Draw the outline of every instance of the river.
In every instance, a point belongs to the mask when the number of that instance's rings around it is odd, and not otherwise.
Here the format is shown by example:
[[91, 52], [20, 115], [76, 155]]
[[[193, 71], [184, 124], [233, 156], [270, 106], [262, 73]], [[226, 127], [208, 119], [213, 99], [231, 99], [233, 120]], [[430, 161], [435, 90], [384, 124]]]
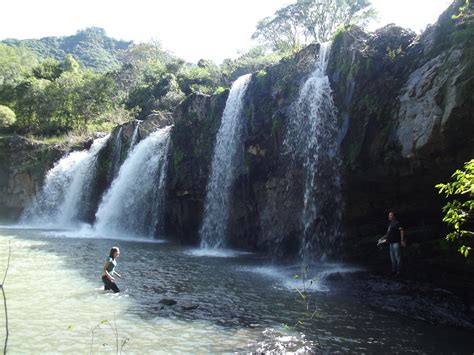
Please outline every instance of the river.
[[[310, 282], [293, 277], [301, 268], [297, 266], [273, 266], [261, 255], [228, 251], [212, 255], [165, 241], [149, 240], [114, 240], [87, 237], [87, 233], [5, 227], [0, 228], [0, 271], [2, 278], [7, 263], [9, 243], [11, 247], [11, 260], [4, 287], [7, 298], [10, 336], [8, 346], [9, 353], [107, 353], [122, 348], [123, 353], [207, 353], [273, 351], [313, 352], [319, 350], [364, 353], [471, 353], [474, 348], [474, 336], [465, 330], [433, 325], [375, 307], [362, 298], [332, 288], [320, 275], [350, 272], [357, 270], [344, 265], [332, 264], [314, 266], [316, 278]], [[103, 292], [100, 277], [103, 262], [113, 244], [122, 248], [117, 268], [123, 277], [118, 283], [123, 292], [115, 294]], [[315, 314], [312, 320], [305, 316], [306, 304], [297, 292], [308, 287], [308, 311]], [[4, 310], [0, 314], [0, 339], [4, 340]], [[158, 302], [164, 298], [178, 302], [170, 307]]]

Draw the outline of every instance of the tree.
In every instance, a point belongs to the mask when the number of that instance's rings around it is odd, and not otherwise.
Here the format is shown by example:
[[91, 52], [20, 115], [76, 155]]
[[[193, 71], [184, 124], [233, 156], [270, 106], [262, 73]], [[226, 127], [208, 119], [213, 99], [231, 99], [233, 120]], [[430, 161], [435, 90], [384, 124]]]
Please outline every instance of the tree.
[[297, 0], [297, 2], [282, 8], [275, 12], [273, 16], [264, 18], [258, 24], [256, 30], [251, 39], [261, 39], [274, 50], [283, 52], [296, 50], [312, 41], [320, 42], [324, 42], [328, 41], [339, 26], [355, 24], [361, 26], [365, 26], [369, 20], [375, 16], [375, 10], [372, 8], [370, 0]]
[[24, 131], [34, 132], [47, 125], [48, 124], [44, 122], [49, 120], [52, 106], [47, 97], [46, 92], [51, 83], [49, 80], [43, 79], [38, 79], [34, 77], [31, 77], [24, 80], [15, 87], [15, 92], [16, 100], [15, 111], [17, 118], [16, 126]]
[[64, 71], [68, 71], [74, 73], [78, 73], [80, 70], [80, 66], [79, 64], [74, 58], [71, 54], [68, 54], [64, 60], [63, 65]]
[[33, 68], [32, 72], [34, 77], [38, 79], [44, 79], [52, 81], [58, 78], [62, 74], [63, 70], [61, 63], [55, 59], [51, 58], [47, 58], [38, 65]]
[[13, 84], [21, 80], [31, 72], [31, 70], [38, 62], [36, 57], [31, 51], [24, 47], [20, 47], [16, 48], [0, 43], [0, 85]]
[[81, 86], [77, 89], [77, 98], [74, 102], [73, 109], [73, 113], [76, 120], [76, 125], [85, 128], [91, 122], [99, 122], [104, 115], [112, 109], [113, 103], [113, 96], [115, 89], [113, 80], [109, 77], [87, 70], [82, 76]]
[[0, 128], [7, 128], [11, 126], [16, 120], [16, 116], [14, 112], [8, 107], [6, 106], [0, 105]]
[[303, 45], [307, 44], [308, 39], [307, 34], [301, 26], [303, 23], [301, 16], [301, 5], [297, 4], [292, 4], [280, 9], [271, 17], [266, 17], [257, 24], [256, 32], [252, 36], [252, 40], [261, 37], [276, 51], [285, 52], [299, 49]]
[[[472, 229], [474, 220], [474, 159], [465, 163], [464, 170], [456, 170], [452, 176], [452, 181], [445, 184], [443, 183], [435, 185], [440, 194], [444, 193], [446, 197], [455, 196], [456, 198], [446, 204], [443, 208], [444, 215], [443, 220], [445, 222], [455, 230], [446, 235], [446, 239], [451, 241], [458, 240], [466, 242], [468, 237], [474, 237], [474, 231], [465, 229], [467, 227]], [[468, 245], [464, 244], [458, 249], [466, 258], [472, 248]]]

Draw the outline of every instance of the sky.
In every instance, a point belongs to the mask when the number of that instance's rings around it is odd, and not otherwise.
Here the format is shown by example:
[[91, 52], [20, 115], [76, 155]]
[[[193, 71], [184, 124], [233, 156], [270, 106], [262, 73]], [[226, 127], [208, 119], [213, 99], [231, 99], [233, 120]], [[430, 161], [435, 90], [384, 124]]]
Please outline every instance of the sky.
[[[251, 37], [259, 20], [274, 13], [277, 9], [296, 1], [286, 0], [117, 0], [84, 0], [72, 2], [62, 0], [4, 0], [1, 6], [2, 18], [0, 22], [0, 39], [13, 38], [19, 39], [38, 38], [49, 36], [67, 36], [75, 34], [78, 30], [93, 26], [104, 28], [108, 36], [118, 39], [132, 40], [136, 43], [159, 40], [163, 48], [188, 61], [196, 63], [201, 58], [210, 59], [219, 63], [225, 58], [235, 58], [252, 45]], [[370, 24], [368, 29], [373, 30], [390, 22], [421, 32], [429, 23], [434, 23], [443, 10], [450, 4], [451, 0], [372, 0], [372, 3], [379, 13], [379, 20]]]

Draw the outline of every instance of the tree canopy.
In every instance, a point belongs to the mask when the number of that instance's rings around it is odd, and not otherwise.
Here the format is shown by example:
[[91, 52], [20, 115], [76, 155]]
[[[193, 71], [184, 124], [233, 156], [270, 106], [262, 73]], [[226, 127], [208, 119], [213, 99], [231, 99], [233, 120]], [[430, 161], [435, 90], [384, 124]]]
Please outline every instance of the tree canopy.
[[277, 51], [294, 51], [314, 41], [319, 42], [324, 42], [328, 41], [339, 26], [355, 24], [361, 26], [365, 26], [370, 19], [375, 17], [376, 13], [372, 7], [370, 0], [297, 0], [297, 2], [277, 10], [273, 16], [263, 18], [257, 25], [256, 30], [252, 36], [252, 39], [259, 39], [268, 46]]

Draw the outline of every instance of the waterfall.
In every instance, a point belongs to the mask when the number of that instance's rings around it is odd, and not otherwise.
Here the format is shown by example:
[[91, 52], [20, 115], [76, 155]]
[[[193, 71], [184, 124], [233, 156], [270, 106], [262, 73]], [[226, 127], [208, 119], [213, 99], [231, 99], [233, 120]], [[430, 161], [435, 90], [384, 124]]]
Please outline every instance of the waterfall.
[[300, 254], [305, 262], [318, 257], [323, 258], [331, 254], [336, 246], [341, 234], [341, 217], [342, 201], [340, 183], [340, 164], [338, 138], [338, 123], [328, 76], [326, 70], [330, 49], [329, 44], [321, 44], [320, 48], [319, 59], [313, 72], [301, 88], [297, 101], [292, 105], [287, 134], [284, 141], [284, 147], [291, 157], [294, 163], [302, 165], [304, 170], [304, 184], [303, 209], [300, 216], [302, 229], [300, 244]]
[[239, 161], [239, 151], [243, 126], [242, 108], [243, 104], [243, 100], [251, 75], [245, 75], [238, 78], [234, 83], [229, 94], [216, 138], [210, 176], [208, 181], [203, 222], [200, 232], [201, 240], [201, 247], [206, 248], [217, 248], [225, 246], [229, 210], [231, 199], [231, 189], [234, 179], [236, 167]]
[[121, 157], [122, 143], [123, 135], [122, 137], [123, 128], [124, 127], [120, 126], [116, 135], [112, 154], [112, 162], [111, 177], [112, 179], [116, 177], [118, 173], [120, 166]]
[[129, 155], [131, 151], [132, 151], [138, 140], [139, 133], [139, 129], [140, 123], [143, 121], [137, 120], [136, 123], [132, 137], [128, 151]]
[[32, 206], [26, 209], [21, 217], [20, 222], [25, 224], [54, 227], [57, 228], [71, 228], [83, 219], [82, 213], [86, 210], [91, 196], [93, 183], [96, 171], [96, 162], [98, 153], [102, 149], [109, 139], [109, 135], [95, 140], [89, 150], [71, 152], [57, 162], [51, 170], [47, 173], [43, 187]]
[[153, 236], [160, 220], [160, 212], [163, 205], [166, 175], [167, 157], [171, 125], [153, 133], [136, 145], [120, 168], [118, 175], [104, 196], [97, 211], [95, 229], [98, 234], [109, 235], [136, 236]]

